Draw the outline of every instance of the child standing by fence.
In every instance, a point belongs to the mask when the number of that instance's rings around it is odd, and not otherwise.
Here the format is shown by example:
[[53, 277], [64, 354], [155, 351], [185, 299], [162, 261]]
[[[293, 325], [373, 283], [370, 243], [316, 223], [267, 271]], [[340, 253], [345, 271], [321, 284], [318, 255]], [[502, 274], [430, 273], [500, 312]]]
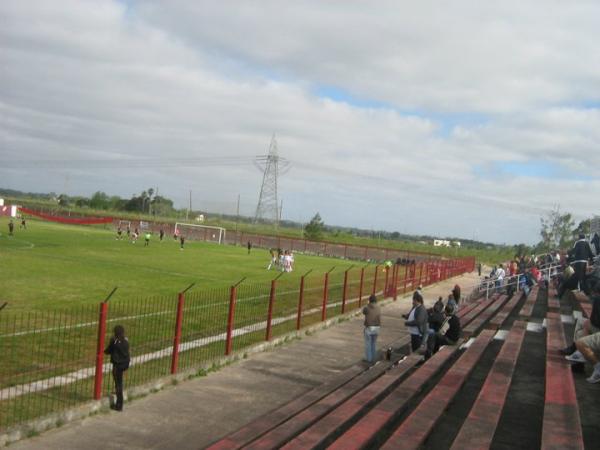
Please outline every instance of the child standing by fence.
[[116, 397], [116, 403], [110, 407], [118, 411], [122, 411], [123, 407], [123, 374], [129, 367], [130, 362], [129, 345], [127, 337], [125, 335], [124, 326], [118, 325], [114, 329], [114, 335], [111, 339], [110, 343], [106, 349], [104, 354], [109, 354], [113, 365], [112, 373], [115, 385]]

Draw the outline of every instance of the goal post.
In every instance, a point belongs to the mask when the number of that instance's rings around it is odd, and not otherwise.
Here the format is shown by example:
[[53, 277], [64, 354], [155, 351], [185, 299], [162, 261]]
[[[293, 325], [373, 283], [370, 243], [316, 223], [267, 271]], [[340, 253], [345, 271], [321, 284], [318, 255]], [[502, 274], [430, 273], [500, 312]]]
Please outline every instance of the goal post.
[[225, 240], [226, 228], [196, 224], [182, 223], [176, 223], [175, 226], [174, 232], [176, 236], [184, 235], [186, 239], [195, 240], [202, 240], [222, 244]]
[[119, 220], [118, 224], [118, 228], [124, 228], [131, 227], [131, 221], [127, 220]]

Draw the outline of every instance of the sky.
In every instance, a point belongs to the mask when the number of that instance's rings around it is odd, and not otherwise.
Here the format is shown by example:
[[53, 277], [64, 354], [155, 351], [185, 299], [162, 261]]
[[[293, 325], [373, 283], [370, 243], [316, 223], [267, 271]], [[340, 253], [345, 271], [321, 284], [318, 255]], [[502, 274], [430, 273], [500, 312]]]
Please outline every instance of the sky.
[[89, 196], [97, 190], [127, 198], [151, 187], [184, 208], [192, 191], [192, 208], [233, 214], [239, 197], [241, 214], [254, 215], [262, 181], [261, 167], [254, 159], [267, 154], [274, 134], [280, 156], [288, 162], [277, 180], [283, 219], [306, 222], [318, 211], [326, 224], [510, 244], [539, 242], [540, 217], [557, 207], [581, 220], [600, 213], [600, 3], [593, 1], [419, 1], [253, 1], [51, 1], [3, 0], [0, 6], [0, 188]]

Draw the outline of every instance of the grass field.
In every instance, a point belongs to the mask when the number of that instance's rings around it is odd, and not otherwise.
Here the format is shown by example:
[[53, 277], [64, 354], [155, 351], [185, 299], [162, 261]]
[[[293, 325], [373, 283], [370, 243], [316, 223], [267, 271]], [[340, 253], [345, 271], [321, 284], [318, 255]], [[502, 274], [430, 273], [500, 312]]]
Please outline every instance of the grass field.
[[[54, 411], [58, 411], [91, 399], [92, 393], [98, 323], [98, 305], [115, 286], [119, 288], [109, 302], [107, 320], [107, 336], [116, 322], [125, 325], [132, 348], [133, 366], [128, 372], [128, 386], [136, 386], [169, 374], [177, 304], [177, 293], [192, 283], [197, 284], [186, 293], [181, 336], [180, 370], [194, 368], [224, 355], [229, 303], [229, 286], [247, 277], [238, 287], [232, 350], [237, 351], [265, 339], [270, 281], [280, 273], [265, 270], [271, 258], [267, 250], [256, 248], [248, 255], [246, 248], [191, 241], [186, 242], [184, 251], [171, 237], [162, 243], [154, 235], [148, 248], [141, 239], [135, 245], [127, 240], [116, 240], [112, 227], [64, 225], [29, 219], [27, 230], [20, 230], [17, 222], [14, 236], [8, 237], [8, 219], [3, 216], [0, 220], [0, 272], [2, 283], [0, 303], [9, 302], [8, 307], [0, 312], [0, 353], [3, 357], [0, 373], [0, 429]], [[301, 325], [306, 326], [321, 320], [325, 273], [334, 267], [327, 284], [327, 318], [340, 315], [344, 272], [352, 265], [351, 261], [295, 254], [295, 272], [283, 274], [277, 283], [277, 298], [273, 310], [273, 337], [295, 330], [301, 275], [313, 269], [305, 281]], [[348, 310], [358, 307], [360, 271], [358, 265], [350, 273], [347, 285]], [[364, 275], [364, 295], [383, 288], [384, 278], [381, 274], [376, 282], [372, 265]], [[106, 396], [112, 387], [109, 376], [103, 379], [103, 391]]]
[[[14, 237], [8, 237], [8, 218], [2, 217], [0, 221], [0, 249], [2, 284], [1, 302], [9, 301], [9, 311], [42, 310], [79, 305], [98, 304], [117, 285], [117, 290], [111, 301], [124, 301], [135, 298], [175, 294], [194, 282], [194, 291], [229, 286], [247, 276], [245, 283], [265, 282], [275, 277], [278, 273], [265, 270], [270, 258], [266, 249], [254, 248], [249, 256], [245, 248], [201, 242], [187, 241], [183, 252], [179, 248], [179, 243], [167, 236], [161, 244], [157, 235], [153, 236], [148, 247], [144, 247], [143, 238], [134, 244], [125, 239], [118, 241], [111, 227], [65, 225], [28, 219], [27, 230], [19, 230], [19, 222], [15, 221]], [[295, 259], [295, 271], [282, 277], [291, 283], [297, 283], [301, 275], [311, 269], [316, 273], [323, 273], [335, 266], [334, 272], [343, 272], [352, 262], [336, 259], [296, 254]]]

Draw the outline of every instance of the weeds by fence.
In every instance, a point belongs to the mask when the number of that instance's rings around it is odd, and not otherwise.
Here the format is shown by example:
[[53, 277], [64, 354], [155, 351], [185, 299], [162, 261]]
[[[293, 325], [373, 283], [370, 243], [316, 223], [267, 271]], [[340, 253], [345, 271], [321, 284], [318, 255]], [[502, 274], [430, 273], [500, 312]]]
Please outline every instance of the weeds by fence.
[[103, 302], [98, 306], [86, 306], [64, 310], [13, 314], [7, 309], [0, 311], [0, 350], [3, 360], [0, 370], [0, 430], [55, 412], [71, 408], [83, 403], [109, 395], [112, 388], [109, 362], [104, 358], [103, 349], [116, 324], [124, 325], [131, 345], [132, 361], [125, 380], [126, 388], [143, 385], [155, 379], [206, 364], [224, 355], [242, 351], [249, 346], [360, 308], [371, 293], [391, 297], [410, 291], [420, 284], [427, 285], [474, 269], [474, 259], [467, 258], [451, 260], [433, 260], [407, 265], [354, 267], [343, 272], [333, 269], [326, 273], [309, 272], [302, 276], [299, 285], [282, 278], [259, 284], [245, 281], [226, 289], [198, 289], [167, 296], [116, 302]]

